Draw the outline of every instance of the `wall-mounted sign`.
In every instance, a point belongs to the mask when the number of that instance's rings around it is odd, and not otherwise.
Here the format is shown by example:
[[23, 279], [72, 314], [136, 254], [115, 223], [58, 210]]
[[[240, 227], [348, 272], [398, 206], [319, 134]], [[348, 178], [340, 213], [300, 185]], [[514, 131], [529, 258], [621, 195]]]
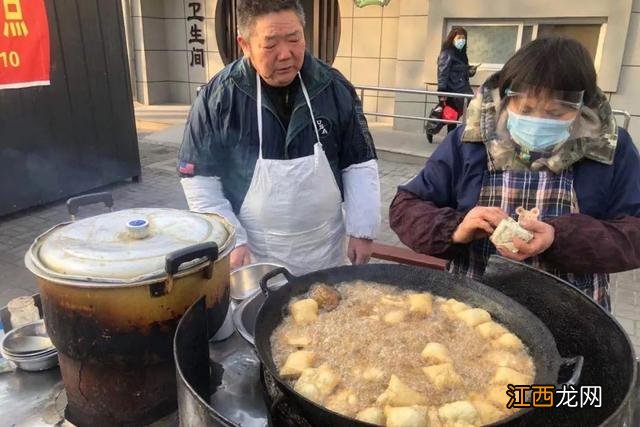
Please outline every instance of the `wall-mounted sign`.
[[44, 0], [0, 0], [0, 89], [7, 89], [46, 85], [50, 85], [50, 45], [48, 23]]
[[205, 48], [204, 50], [205, 41], [202, 28], [204, 17], [201, 13], [202, 3], [199, 1], [188, 2], [188, 6], [191, 10], [191, 14], [187, 18], [189, 28], [188, 41], [189, 47], [191, 47], [190, 56], [190, 67], [200, 67], [205, 68]]
[[391, 0], [354, 0], [355, 3], [357, 7], [362, 8], [362, 7], [374, 5], [383, 6], [383, 7], [389, 4]]

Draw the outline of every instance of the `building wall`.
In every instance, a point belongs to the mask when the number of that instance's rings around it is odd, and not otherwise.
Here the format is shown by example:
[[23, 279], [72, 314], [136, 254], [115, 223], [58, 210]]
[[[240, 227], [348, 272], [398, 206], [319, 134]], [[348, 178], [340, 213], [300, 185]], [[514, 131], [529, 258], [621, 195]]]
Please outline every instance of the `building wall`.
[[[345, 75], [355, 85], [383, 87], [396, 87], [397, 47], [397, 31], [399, 16], [399, 2], [393, 2], [385, 8], [377, 7], [357, 8], [352, 0], [339, 0], [339, 5], [341, 17], [341, 36], [336, 58], [333, 65]], [[371, 111], [392, 114], [394, 110], [394, 93], [366, 91], [363, 101], [365, 111]], [[391, 123], [393, 119], [373, 116], [367, 116], [370, 122], [382, 122]]]
[[[392, 0], [386, 7], [370, 6], [358, 9], [352, 0], [338, 0], [341, 14], [341, 36], [337, 56], [333, 65], [356, 85], [436, 90], [436, 63], [447, 19], [495, 19], [519, 17], [530, 18], [554, 17], [563, 19], [588, 16], [605, 17], [606, 32], [601, 58], [595, 59], [599, 66], [599, 84], [609, 93], [613, 108], [628, 110], [633, 115], [630, 130], [634, 140], [640, 142], [640, 58], [640, 0], [617, 0], [613, 2], [594, 0], [563, 2], [548, 0], [517, 2], [510, 0]], [[128, 11], [134, 52], [131, 56], [135, 65], [135, 90], [139, 102], [146, 104], [178, 103], [187, 104], [193, 101], [197, 87], [205, 83], [223, 67], [218, 50], [215, 32], [215, 11], [218, 0], [201, 0], [207, 65], [203, 68], [189, 66], [189, 29], [192, 21], [187, 21], [189, 0], [122, 0], [129, 4]], [[363, 101], [365, 111], [414, 116], [425, 116], [438, 99], [432, 96], [366, 91]], [[391, 124], [397, 129], [414, 132], [423, 132], [423, 121], [368, 116], [369, 121]], [[494, 71], [481, 68], [471, 84], [478, 85]]]
[[[337, 58], [333, 65], [349, 78], [354, 85], [386, 87], [391, 88], [425, 89], [424, 72], [424, 49], [427, 42], [427, 25], [429, 0], [393, 0], [385, 7], [370, 6], [362, 8], [355, 7], [353, 0], [340, 0], [341, 22], [342, 33]], [[414, 116], [425, 116], [425, 96], [387, 92], [364, 91], [364, 110], [381, 113]], [[418, 132], [422, 130], [423, 122], [415, 120], [368, 116], [370, 122], [392, 123], [398, 129]]]
[[611, 95], [611, 103], [614, 108], [626, 110], [632, 114], [629, 130], [633, 138], [636, 145], [640, 147], [640, 85], [637, 83], [640, 82], [640, 0], [634, 0], [628, 32], [624, 49], [624, 53], [618, 86], [616, 92]]
[[[205, 83], [224, 66], [219, 55], [215, 34], [215, 0], [201, 0], [201, 9], [198, 15], [203, 17], [202, 21], [186, 19], [193, 11], [188, 5], [193, 0], [129, 0], [129, 18], [132, 24], [133, 41], [137, 100], [144, 104], [190, 104], [195, 98], [197, 87]], [[191, 56], [193, 47], [205, 49], [205, 66], [191, 65]], [[205, 41], [203, 45], [189, 43], [191, 28], [194, 24], [201, 30]]]

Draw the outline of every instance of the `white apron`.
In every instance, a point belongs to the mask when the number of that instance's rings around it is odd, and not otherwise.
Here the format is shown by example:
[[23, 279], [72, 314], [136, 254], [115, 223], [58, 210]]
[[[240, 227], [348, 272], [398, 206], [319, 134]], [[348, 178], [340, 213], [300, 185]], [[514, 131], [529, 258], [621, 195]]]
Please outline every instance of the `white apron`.
[[346, 264], [346, 236], [343, 218], [341, 193], [321, 144], [307, 89], [298, 72], [305, 99], [309, 109], [316, 136], [313, 155], [294, 159], [282, 160], [264, 159], [262, 148], [262, 94], [260, 77], [256, 74], [257, 90], [257, 108], [259, 143], [259, 153], [251, 183], [238, 216], [247, 233], [248, 243], [254, 262], [270, 262], [283, 265], [295, 275]]

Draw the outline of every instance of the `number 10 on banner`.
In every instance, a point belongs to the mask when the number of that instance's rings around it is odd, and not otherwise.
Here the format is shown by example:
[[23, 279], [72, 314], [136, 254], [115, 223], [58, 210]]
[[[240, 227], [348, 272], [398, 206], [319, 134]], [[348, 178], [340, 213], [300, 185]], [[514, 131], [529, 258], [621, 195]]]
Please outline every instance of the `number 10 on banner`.
[[17, 51], [11, 51], [7, 52], [2, 50], [0, 53], [0, 67], [7, 68], [9, 67], [16, 68], [20, 66], [20, 57]]

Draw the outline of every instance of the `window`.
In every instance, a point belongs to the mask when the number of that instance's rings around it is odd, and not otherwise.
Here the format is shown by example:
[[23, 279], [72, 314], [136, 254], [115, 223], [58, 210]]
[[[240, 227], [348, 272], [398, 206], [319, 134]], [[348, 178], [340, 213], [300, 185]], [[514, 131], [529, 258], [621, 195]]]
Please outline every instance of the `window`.
[[484, 26], [469, 26], [466, 28], [469, 42], [467, 52], [470, 63], [483, 63], [484, 65], [497, 64], [504, 64], [509, 57], [516, 51], [517, 47], [518, 32], [519, 28], [515, 25], [488, 25]]
[[562, 20], [524, 20], [520, 21], [458, 20], [448, 22], [446, 27], [447, 33], [454, 26], [463, 26], [468, 32], [468, 46], [467, 55], [471, 64], [482, 63], [481, 69], [490, 70], [499, 70], [507, 60], [520, 48], [536, 38], [548, 36], [562, 36], [574, 38], [582, 43], [592, 55], [597, 70], [600, 62], [601, 48], [606, 27], [605, 19], [582, 20], [577, 22], [569, 19]]
[[597, 54], [598, 44], [601, 29], [601, 25], [589, 24], [540, 24], [538, 27], [538, 37], [547, 36], [562, 36], [574, 38], [583, 44], [591, 54], [592, 58], [596, 58]]

